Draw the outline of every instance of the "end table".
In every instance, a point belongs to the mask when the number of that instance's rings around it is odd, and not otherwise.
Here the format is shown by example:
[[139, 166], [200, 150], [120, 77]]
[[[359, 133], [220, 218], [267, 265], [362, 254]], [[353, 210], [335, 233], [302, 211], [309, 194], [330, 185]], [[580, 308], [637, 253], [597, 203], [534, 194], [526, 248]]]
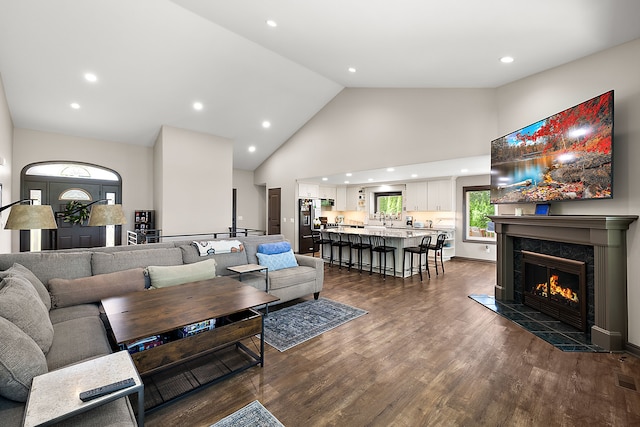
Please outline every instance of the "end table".
[[[125, 350], [75, 364], [34, 377], [32, 383], [25, 410], [23, 423], [24, 427], [50, 425], [136, 392], [138, 396], [138, 426], [144, 426], [144, 385], [127, 350]], [[135, 385], [86, 402], [81, 401], [78, 393], [123, 380], [132, 377], [135, 381]]]

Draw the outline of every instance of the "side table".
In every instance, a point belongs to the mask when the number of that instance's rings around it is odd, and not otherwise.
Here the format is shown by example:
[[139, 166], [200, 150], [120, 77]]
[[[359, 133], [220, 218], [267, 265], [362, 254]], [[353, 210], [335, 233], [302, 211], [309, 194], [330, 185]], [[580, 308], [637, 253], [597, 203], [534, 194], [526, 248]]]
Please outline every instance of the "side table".
[[[50, 425], [78, 414], [131, 394], [138, 393], [138, 426], [144, 426], [144, 385], [127, 350], [125, 350], [72, 365], [34, 377], [27, 401], [23, 423], [24, 427]], [[79, 397], [80, 392], [88, 390], [123, 380], [132, 377], [135, 381], [135, 385], [89, 401], [83, 402]]]
[[[242, 283], [242, 274], [245, 273], [265, 271], [265, 292], [269, 294], [268, 267], [263, 265], [255, 264], [244, 264], [242, 265], [227, 267], [228, 270], [234, 272], [238, 274], [238, 280]], [[265, 316], [268, 315], [268, 303], [265, 306]]]

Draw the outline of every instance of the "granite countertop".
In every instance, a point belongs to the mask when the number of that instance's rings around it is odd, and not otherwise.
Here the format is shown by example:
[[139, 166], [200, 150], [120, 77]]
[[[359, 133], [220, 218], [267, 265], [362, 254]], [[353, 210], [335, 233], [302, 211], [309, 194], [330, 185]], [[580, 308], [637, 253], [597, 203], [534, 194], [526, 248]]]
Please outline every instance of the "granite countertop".
[[333, 228], [322, 230], [323, 232], [334, 233], [357, 234], [362, 235], [379, 236], [395, 238], [409, 238], [425, 236], [432, 234], [438, 230], [432, 229], [420, 229], [378, 228], [362, 228], [340, 227]]

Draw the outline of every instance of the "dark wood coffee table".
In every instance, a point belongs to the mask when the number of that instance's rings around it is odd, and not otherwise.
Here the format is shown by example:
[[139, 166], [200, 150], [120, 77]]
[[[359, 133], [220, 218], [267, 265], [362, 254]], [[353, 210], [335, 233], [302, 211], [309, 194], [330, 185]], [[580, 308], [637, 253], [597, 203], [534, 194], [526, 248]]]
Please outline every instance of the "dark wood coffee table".
[[[122, 349], [127, 349], [127, 343], [152, 336], [175, 337], [176, 331], [185, 326], [211, 319], [217, 319], [216, 328], [183, 338], [171, 340], [159, 346], [135, 353], [131, 356], [143, 380], [163, 370], [192, 361], [233, 346], [247, 356], [243, 365], [234, 364], [232, 369], [208, 380], [205, 384], [197, 384], [194, 388], [174, 397], [180, 397], [201, 387], [218, 381], [256, 365], [264, 366], [264, 334], [262, 314], [252, 308], [277, 301], [278, 298], [229, 277], [218, 277], [213, 279], [164, 288], [131, 293], [121, 296], [104, 299], [102, 303], [116, 341]], [[240, 341], [259, 335], [259, 355]]]

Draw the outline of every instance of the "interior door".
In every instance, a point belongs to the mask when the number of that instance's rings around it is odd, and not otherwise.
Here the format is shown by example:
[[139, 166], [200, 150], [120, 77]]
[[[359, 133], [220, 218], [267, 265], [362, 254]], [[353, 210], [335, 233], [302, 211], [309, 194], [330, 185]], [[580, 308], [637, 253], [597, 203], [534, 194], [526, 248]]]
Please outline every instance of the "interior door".
[[281, 189], [279, 188], [268, 189], [268, 229], [267, 231], [269, 235], [280, 234], [281, 232], [280, 220], [281, 216]]

